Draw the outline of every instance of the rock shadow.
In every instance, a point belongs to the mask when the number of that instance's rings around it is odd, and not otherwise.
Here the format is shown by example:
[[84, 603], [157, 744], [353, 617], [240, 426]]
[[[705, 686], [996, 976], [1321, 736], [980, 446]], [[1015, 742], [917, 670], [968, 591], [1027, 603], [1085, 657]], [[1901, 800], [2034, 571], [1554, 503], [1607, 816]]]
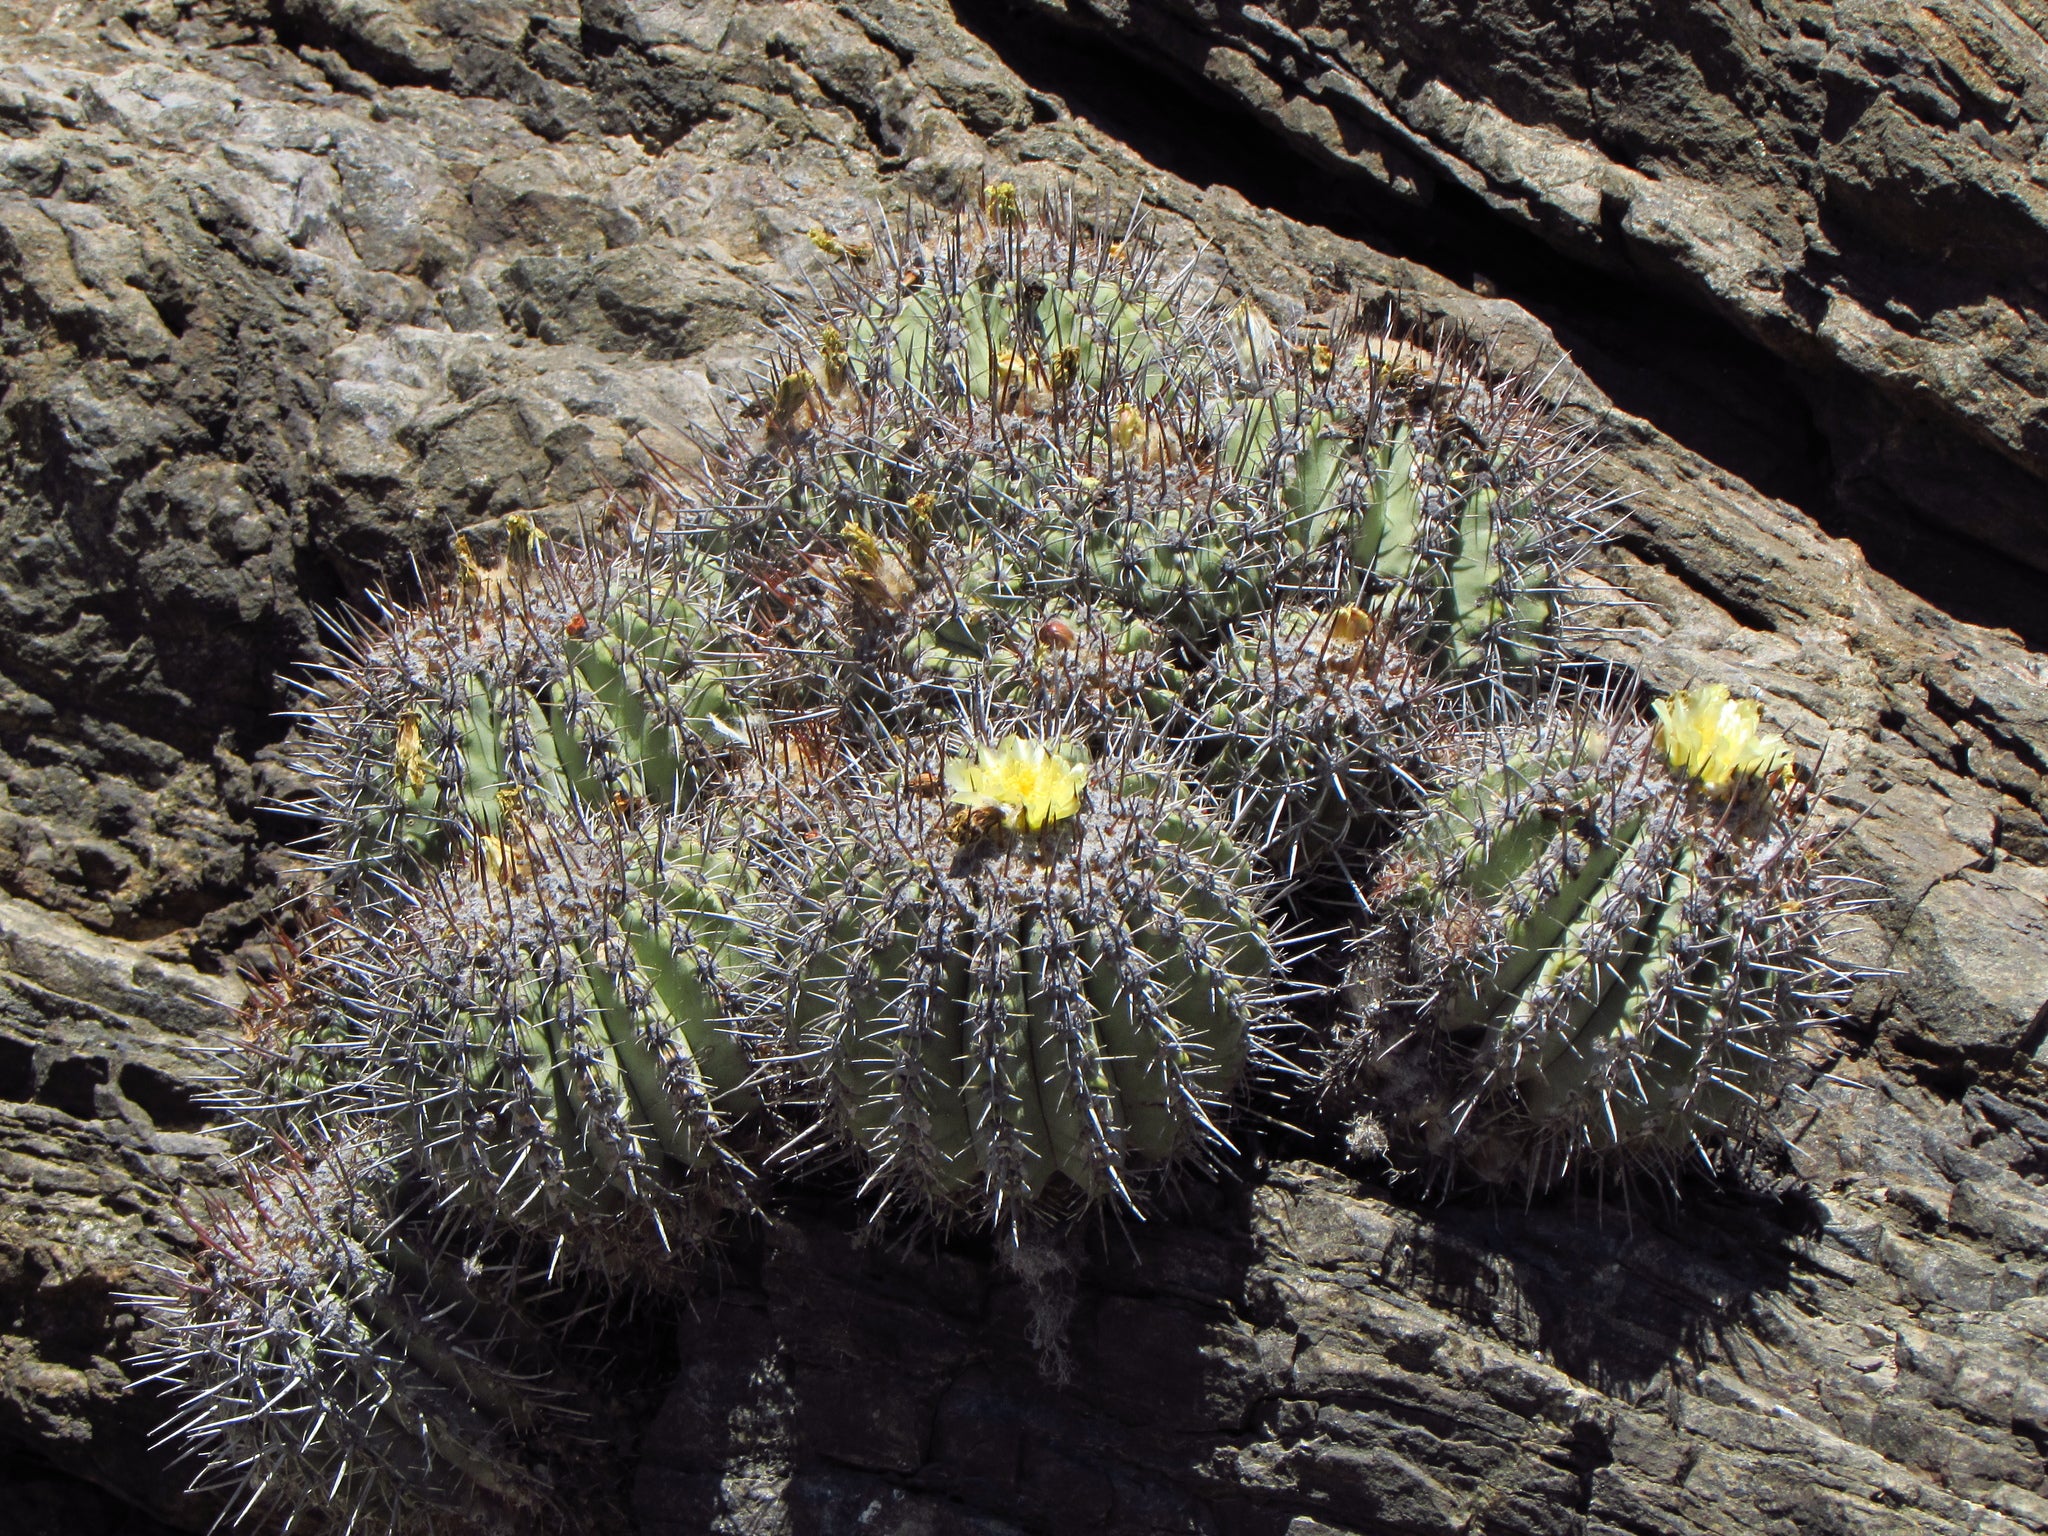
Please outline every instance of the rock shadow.
[[[867, 1529], [935, 1536], [1093, 1536], [1220, 1528], [1201, 1471], [1214, 1449], [1244, 1435], [1266, 1394], [1240, 1304], [1252, 1248], [1245, 1192], [1201, 1184], [1184, 1189], [1177, 1212], [1142, 1223], [1107, 1223], [1077, 1244], [1070, 1288], [1029, 1283], [983, 1239], [877, 1241], [864, 1235], [849, 1201], [795, 1201], [732, 1259], [681, 1324], [681, 1374], [646, 1438], [633, 1500], [642, 1536], [826, 1536]], [[1045, 1294], [1068, 1302], [1061, 1374], [1032, 1337]], [[1228, 1522], [1230, 1530], [1282, 1531], [1288, 1517], [1275, 1509], [1265, 1523]]]
[[1798, 1238], [1813, 1229], [1813, 1214], [1800, 1191], [1758, 1196], [1693, 1186], [1680, 1198], [1665, 1190], [1633, 1190], [1626, 1205], [1614, 1191], [1555, 1195], [1525, 1204], [1509, 1200], [1410, 1206], [1383, 1277], [1398, 1289], [1549, 1363], [1582, 1385], [1630, 1401], [1673, 1377], [1685, 1379], [1711, 1355], [1727, 1356], [1729, 1336], [1762, 1300], [1784, 1289], [1799, 1265]]

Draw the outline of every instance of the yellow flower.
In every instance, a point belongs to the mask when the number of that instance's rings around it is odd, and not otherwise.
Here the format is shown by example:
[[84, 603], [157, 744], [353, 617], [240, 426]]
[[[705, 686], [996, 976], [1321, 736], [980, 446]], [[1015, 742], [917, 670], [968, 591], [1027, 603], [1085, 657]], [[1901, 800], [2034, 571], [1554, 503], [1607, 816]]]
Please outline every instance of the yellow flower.
[[1080, 795], [1091, 771], [1087, 763], [1075, 764], [1049, 750], [1046, 743], [1009, 735], [996, 747], [978, 746], [973, 757], [953, 759], [946, 764], [945, 781], [951, 803], [972, 810], [1000, 811], [1006, 826], [1018, 831], [1037, 831], [1078, 813]]
[[1705, 791], [1716, 794], [1730, 793], [1737, 779], [1761, 779], [1790, 773], [1792, 752], [1782, 737], [1761, 728], [1759, 705], [1753, 701], [1732, 699], [1726, 686], [1713, 684], [1681, 691], [1653, 705], [1658, 721], [1656, 740], [1673, 770], [1694, 780]]
[[843, 239], [815, 224], [808, 232], [808, 237], [813, 245], [825, 255], [834, 260], [850, 260], [857, 264], [864, 263], [871, 253], [871, 247], [863, 243]]
[[1018, 190], [1013, 182], [1003, 181], [986, 187], [984, 191], [984, 209], [989, 222], [1010, 227], [1021, 226], [1023, 219]]

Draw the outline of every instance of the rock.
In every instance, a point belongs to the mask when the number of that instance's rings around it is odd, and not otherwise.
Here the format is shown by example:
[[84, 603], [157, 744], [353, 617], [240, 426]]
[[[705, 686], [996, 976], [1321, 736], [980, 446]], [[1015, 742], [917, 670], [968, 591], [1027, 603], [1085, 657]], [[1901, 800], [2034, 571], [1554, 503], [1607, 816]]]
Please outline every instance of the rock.
[[1799, 1102], [1797, 1145], [1810, 1190], [1779, 1202], [1692, 1201], [1679, 1211], [1423, 1209], [1310, 1164], [1276, 1164], [1249, 1193], [1198, 1192], [1182, 1220], [1108, 1234], [1086, 1262], [1065, 1382], [1044, 1379], [1019, 1283], [967, 1252], [901, 1255], [850, 1246], [836, 1215], [802, 1206], [768, 1232], [683, 1329], [684, 1374], [650, 1434], [635, 1499], [643, 1531], [1125, 1532], [1548, 1532], [1611, 1529], [1738, 1533], [1770, 1528], [1966, 1532], [2031, 1530], [2045, 1507], [2033, 1415], [2038, 1411], [2043, 1194], [2028, 1170], [2044, 1145], [2040, 1106], [1978, 1093], [1953, 1106], [1851, 1071]]
[[128, 1392], [121, 1362], [132, 1348], [139, 1310], [130, 1296], [158, 1292], [193, 1243], [185, 1212], [223, 1181], [226, 1146], [206, 1101], [206, 1085], [240, 990], [223, 980], [158, 960], [133, 943], [101, 937], [28, 903], [0, 897], [0, 1319], [0, 1436], [32, 1448], [49, 1466], [91, 1480], [182, 1526], [211, 1514], [182, 1493], [183, 1478], [148, 1448], [164, 1406], [150, 1394]]
[[[1822, 776], [1821, 809], [1872, 902], [1849, 943], [1870, 973], [1819, 1077], [1779, 1112], [1800, 1186], [1746, 1202], [1700, 1190], [1674, 1210], [1429, 1208], [1325, 1166], [1246, 1161], [1243, 1187], [1191, 1187], [1186, 1212], [1104, 1237], [1080, 1266], [1067, 1386], [1042, 1380], [1025, 1288], [974, 1246], [860, 1247], [844, 1198], [804, 1188], [681, 1320], [683, 1374], [639, 1457], [644, 1529], [967, 1531], [2017, 1530], [2042, 1524], [2041, 1189], [2048, 1130], [2037, 1065], [2048, 985], [2037, 962], [2048, 851], [2048, 665], [2010, 634], [1963, 624], [1870, 566], [1842, 528], [1930, 593], [1948, 559], [1983, 610], [2035, 554], [2039, 469], [2024, 387], [2032, 203], [2014, 146], [2033, 129], [2032, 65], [2000, 14], [1825, 10], [1801, 23], [1676, 16], [1514, 30], [1512, 10], [1274, 22], [1261, 10], [1155, 4], [1067, 13], [1211, 82], [1205, 119], [1121, 75], [1116, 113], [1095, 109], [1079, 33], [1049, 33], [1070, 92], [980, 6], [924, 0], [531, 0], [106, 0], [65, 11], [0, 4], [0, 890], [0, 1437], [27, 1455], [0, 1478], [90, 1532], [117, 1528], [71, 1474], [190, 1530], [210, 1520], [144, 1439], [160, 1405], [123, 1392], [135, 1291], [192, 1240], [178, 1210], [224, 1177], [199, 1088], [233, 988], [203, 974], [253, 937], [295, 824], [270, 811], [285, 673], [319, 659], [319, 617], [444, 563], [457, 530], [488, 547], [511, 511], [594, 526], [640, 471], [689, 460], [692, 431], [764, 355], [763, 326], [830, 276], [812, 228], [857, 241], [907, 195], [966, 197], [996, 174], [1122, 210], [1139, 197], [1200, 276], [1289, 320], [1356, 299], [1488, 337], [1501, 366], [1537, 372], [1601, 453], [1590, 471], [1623, 526], [1591, 590], [1614, 601], [1608, 651], [1664, 688], [1711, 676], [1752, 688]], [[1405, 234], [1354, 215], [1365, 183], [1404, 199]], [[1940, 230], [1967, 219], [1998, 247], [1943, 261]], [[1832, 448], [1832, 479], [1813, 490], [1808, 415]], [[1102, 124], [1191, 172], [1150, 165]]]
[[1981, 1059], [1987, 1051], [2003, 1062], [2035, 1052], [2048, 1030], [2048, 892], [2048, 871], [2022, 865], [2008, 865], [1990, 872], [1968, 868], [1939, 883], [1919, 903], [1897, 951], [1905, 977], [1896, 1004], [1904, 1019], [1938, 1021], [1924, 1035], [1911, 1023], [1914, 1042], [1947, 1055]]

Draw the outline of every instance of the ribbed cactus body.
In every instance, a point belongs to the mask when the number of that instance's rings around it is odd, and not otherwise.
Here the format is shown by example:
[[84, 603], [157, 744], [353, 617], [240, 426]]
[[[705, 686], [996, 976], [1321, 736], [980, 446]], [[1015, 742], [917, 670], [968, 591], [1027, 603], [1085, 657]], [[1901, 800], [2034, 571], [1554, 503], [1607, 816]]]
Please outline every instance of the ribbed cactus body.
[[159, 1340], [143, 1360], [182, 1402], [173, 1427], [207, 1450], [214, 1481], [236, 1493], [238, 1510], [259, 1509], [287, 1525], [417, 1536], [563, 1526], [556, 1490], [533, 1441], [564, 1433], [522, 1373], [536, 1364], [503, 1348], [519, 1324], [488, 1305], [462, 1269], [412, 1247], [387, 1214], [390, 1175], [373, 1144], [347, 1140], [302, 1150], [287, 1144], [247, 1171], [242, 1199], [216, 1203], [199, 1225], [204, 1247], [173, 1293], [151, 1302]]
[[1341, 1095], [1358, 1087], [1406, 1149], [1461, 1175], [1542, 1188], [1577, 1167], [1667, 1166], [1679, 1156], [1744, 1143], [1763, 1099], [1775, 1088], [1788, 1040], [1822, 1003], [1814, 840], [1789, 812], [1782, 785], [1752, 780], [1729, 795], [1712, 795], [1671, 765], [1647, 728], [1624, 719], [1563, 718], [1490, 744], [1480, 763], [1418, 820], [1388, 861], [1389, 923], [1357, 978], [1370, 1000], [1371, 1028], [1332, 1071]]
[[890, 1195], [916, 1210], [979, 1213], [1006, 1223], [1108, 1197], [1132, 1203], [1142, 1175], [1213, 1148], [1220, 1107], [1237, 1086], [1269, 998], [1272, 957], [1249, 867], [1225, 836], [1166, 779], [1131, 772], [1096, 784], [1074, 818], [1029, 833], [971, 819], [899, 786], [848, 809], [839, 843], [809, 879], [792, 983], [794, 1039], [813, 1066], [828, 1117]]
[[738, 696], [753, 663], [720, 619], [717, 590], [686, 560], [536, 552], [459, 585], [416, 613], [393, 613], [387, 626], [358, 637], [352, 663], [333, 669], [307, 717], [309, 740], [300, 757], [312, 780], [335, 863], [361, 870], [444, 862], [500, 822], [507, 798], [672, 809], [685, 805], [746, 739], [747, 719]]
[[761, 1109], [744, 999], [760, 965], [745, 871], [651, 816], [636, 824], [537, 806], [484, 835], [466, 855], [394, 889], [374, 921], [351, 926], [303, 962], [294, 1009], [264, 1046], [294, 1073], [301, 1093], [376, 1120], [448, 1199], [525, 1232], [577, 1234], [574, 1262], [609, 1271], [641, 1271], [694, 1244], [720, 1208], [748, 1204], [751, 1174], [740, 1153], [740, 1126]]

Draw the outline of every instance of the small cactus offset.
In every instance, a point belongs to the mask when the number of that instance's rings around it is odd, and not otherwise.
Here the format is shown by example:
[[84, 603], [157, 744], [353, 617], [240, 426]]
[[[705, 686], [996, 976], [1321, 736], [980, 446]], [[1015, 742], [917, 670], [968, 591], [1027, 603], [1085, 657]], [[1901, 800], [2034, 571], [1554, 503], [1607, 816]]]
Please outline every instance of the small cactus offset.
[[549, 1464], [563, 1424], [523, 1374], [532, 1359], [508, 1361], [492, 1342], [521, 1331], [514, 1316], [492, 1307], [477, 1287], [481, 1269], [448, 1264], [410, 1243], [391, 1218], [392, 1169], [375, 1143], [345, 1139], [302, 1146], [282, 1142], [245, 1168], [241, 1199], [219, 1202], [196, 1224], [201, 1254], [170, 1295], [149, 1299], [159, 1341], [136, 1362], [169, 1383], [182, 1406], [165, 1431], [193, 1442], [209, 1462], [198, 1486], [222, 1488], [237, 1519], [260, 1512], [283, 1527], [416, 1536], [569, 1526]]
[[967, 1211], [1008, 1230], [1109, 1199], [1135, 1210], [1150, 1174], [1222, 1148], [1218, 1124], [1274, 1003], [1272, 946], [1261, 920], [1262, 892], [1246, 862], [1201, 803], [1169, 775], [1114, 753], [1096, 762], [1076, 743], [989, 730], [941, 762], [909, 762], [884, 779], [859, 774], [827, 791], [818, 838], [786, 856], [797, 879], [788, 1018], [793, 1048], [818, 1086], [828, 1124], [857, 1150], [883, 1200], [943, 1219]]
[[1329, 1064], [1325, 1090], [1341, 1110], [1373, 1116], [1399, 1157], [1420, 1158], [1445, 1178], [1544, 1189], [1582, 1168], [1610, 1173], [1745, 1150], [1796, 1034], [1838, 1004], [1836, 974], [1823, 958], [1832, 884], [1817, 868], [1819, 839], [1803, 817], [1789, 747], [1759, 726], [1757, 707], [1715, 685], [1660, 700], [1654, 729], [1615, 709], [1569, 708], [1483, 739], [1469, 763], [1390, 854], [1379, 883], [1386, 905], [1384, 928], [1366, 943], [1352, 981], [1360, 1029]]

